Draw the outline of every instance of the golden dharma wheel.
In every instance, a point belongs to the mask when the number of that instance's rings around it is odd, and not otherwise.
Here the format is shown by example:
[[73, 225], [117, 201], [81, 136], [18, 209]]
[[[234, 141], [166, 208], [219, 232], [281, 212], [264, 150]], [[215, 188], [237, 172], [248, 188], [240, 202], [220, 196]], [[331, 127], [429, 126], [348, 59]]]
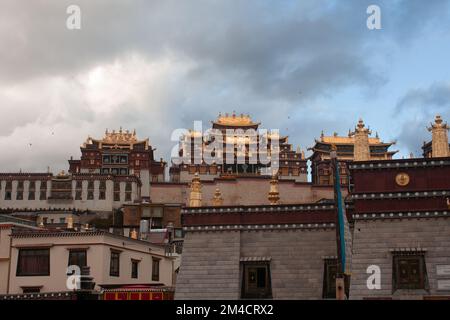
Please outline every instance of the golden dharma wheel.
[[410, 178], [408, 174], [403, 172], [398, 174], [397, 174], [395, 178], [396, 184], [400, 186], [405, 186], [409, 184], [410, 180]]

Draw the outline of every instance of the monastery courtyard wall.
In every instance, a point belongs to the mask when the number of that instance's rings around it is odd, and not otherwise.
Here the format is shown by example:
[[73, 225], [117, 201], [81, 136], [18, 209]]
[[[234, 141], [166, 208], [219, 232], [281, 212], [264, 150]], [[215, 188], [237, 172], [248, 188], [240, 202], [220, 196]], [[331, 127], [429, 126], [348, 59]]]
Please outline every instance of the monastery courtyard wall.
[[[211, 181], [202, 181], [202, 204], [206, 206], [213, 205], [213, 199], [216, 188], [220, 190], [223, 200], [223, 205], [254, 205], [269, 204], [267, 197], [270, 185], [270, 178], [260, 177], [258, 178], [218, 179]], [[278, 180], [280, 195], [280, 203], [290, 204], [291, 203], [313, 203], [323, 199], [333, 199], [334, 195], [332, 186], [320, 186], [309, 183], [299, 183], [292, 180]], [[189, 205], [189, 184], [185, 183], [152, 183], [150, 190], [150, 197], [153, 203], [164, 203], [168, 204], [173, 203]], [[347, 190], [343, 188], [343, 196], [347, 196]]]
[[277, 299], [322, 299], [324, 259], [334, 256], [336, 252], [335, 229], [331, 227], [325, 228], [317, 228], [313, 227], [302, 229], [261, 230], [205, 231], [189, 231], [186, 235], [180, 271], [178, 276], [175, 299], [241, 299], [242, 275], [243, 271], [242, 262], [265, 259], [270, 261], [270, 268], [272, 291], [272, 298]]

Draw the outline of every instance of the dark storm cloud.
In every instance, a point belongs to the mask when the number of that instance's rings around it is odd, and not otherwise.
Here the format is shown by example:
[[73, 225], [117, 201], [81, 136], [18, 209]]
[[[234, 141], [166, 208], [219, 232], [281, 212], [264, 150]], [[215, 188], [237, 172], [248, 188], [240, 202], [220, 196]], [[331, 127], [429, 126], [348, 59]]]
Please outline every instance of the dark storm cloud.
[[444, 120], [450, 119], [450, 84], [446, 83], [437, 83], [427, 88], [413, 89], [406, 93], [399, 101], [395, 110], [396, 117], [406, 120], [402, 125], [401, 130], [398, 136], [399, 145], [403, 147], [416, 155], [421, 155], [421, 141], [430, 141], [430, 135], [427, 131], [425, 125], [430, 126], [430, 122], [433, 121], [436, 115], [441, 115]]
[[[0, 4], [0, 105], [4, 115], [0, 120], [0, 137], [5, 145], [14, 140], [25, 144], [38, 128], [46, 132], [55, 127], [67, 131], [66, 138], [57, 140], [31, 159], [22, 159], [21, 166], [32, 168], [35, 162], [63, 164], [66, 159], [52, 160], [51, 148], [76, 155], [78, 145], [87, 134], [100, 135], [106, 127], [136, 128], [140, 136], [148, 136], [161, 155], [168, 159], [170, 133], [176, 127], [190, 128], [194, 120], [208, 121], [215, 118], [219, 111], [249, 113], [267, 127], [278, 127], [287, 134], [299, 136], [297, 143], [305, 143], [321, 133], [311, 131], [333, 121], [318, 118], [308, 105], [323, 96], [331, 96], [349, 87], [372, 91], [386, 82], [388, 76], [371, 64], [369, 57], [377, 53], [378, 45], [386, 41], [404, 43], [444, 14], [444, 2], [434, 1], [422, 5], [422, 1], [411, 0], [393, 1], [376, 1], [382, 7], [383, 30], [372, 34], [366, 27], [366, 8], [375, 1], [327, 1], [323, 0], [299, 1], [244, 1], [240, 0], [214, 1], [209, 0], [175, 1], [48, 0], [24, 1], [10, 0]], [[82, 29], [74, 31], [66, 29], [66, 7], [74, 3], [81, 7]], [[101, 85], [96, 85], [95, 69], [105, 67]], [[3, 162], [9, 163], [21, 153], [19, 148]], [[287, 118], [309, 122], [302, 126]], [[130, 73], [139, 73], [141, 67], [146, 71], [134, 78]], [[340, 110], [328, 110], [339, 115]], [[387, 58], [380, 54], [380, 61]], [[300, 131], [305, 126], [309, 131]]]

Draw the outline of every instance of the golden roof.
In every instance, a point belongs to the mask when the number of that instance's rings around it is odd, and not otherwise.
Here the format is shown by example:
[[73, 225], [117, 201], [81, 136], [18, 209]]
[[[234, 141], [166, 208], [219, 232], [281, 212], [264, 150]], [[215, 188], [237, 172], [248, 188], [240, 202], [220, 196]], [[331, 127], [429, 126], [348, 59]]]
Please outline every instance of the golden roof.
[[101, 139], [94, 139], [89, 136], [86, 141], [81, 147], [86, 147], [87, 144], [91, 144], [95, 141], [101, 144], [124, 145], [129, 145], [131, 146], [138, 143], [145, 143], [147, 148], [149, 143], [148, 139], [144, 140], [138, 140], [135, 129], [132, 133], [128, 130], [123, 130], [120, 127], [119, 131], [113, 130], [111, 132], [106, 129], [104, 137]]
[[117, 133], [114, 129], [112, 132], [108, 132], [108, 128], [105, 132], [105, 135], [100, 142], [105, 143], [111, 143], [115, 144], [122, 143], [134, 143], [138, 141], [135, 130], [131, 133], [129, 130], [123, 131], [121, 127], [120, 129]]
[[227, 113], [223, 115], [219, 113], [219, 115], [216, 121], [213, 122], [216, 124], [228, 126], [252, 126], [259, 125], [259, 123], [257, 123], [253, 122], [249, 115], [246, 115], [242, 114], [239, 116], [237, 116], [234, 111], [231, 116]]
[[[350, 137], [336, 136], [321, 136], [321, 138], [320, 142], [328, 143], [333, 144], [354, 144], [355, 140], [354, 136]], [[382, 143], [378, 137], [372, 138], [369, 137], [369, 144], [382, 144]]]

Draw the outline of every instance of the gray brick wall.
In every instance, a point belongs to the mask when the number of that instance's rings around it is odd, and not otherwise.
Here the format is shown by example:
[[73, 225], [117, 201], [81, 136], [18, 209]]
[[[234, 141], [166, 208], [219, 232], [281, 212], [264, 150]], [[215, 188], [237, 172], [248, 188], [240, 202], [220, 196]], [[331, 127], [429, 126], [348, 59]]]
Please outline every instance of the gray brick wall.
[[239, 231], [229, 231], [225, 232], [188, 232], [184, 240], [183, 252], [180, 269], [177, 279], [175, 295], [175, 299], [238, 299], [240, 294], [239, 285], [239, 269], [240, 235]]
[[239, 299], [241, 292], [241, 272], [240, 257], [271, 257], [270, 266], [271, 270], [272, 292], [274, 299], [322, 299], [324, 256], [336, 256], [335, 229], [315, 229], [313, 230], [292, 230], [213, 232], [190, 232], [186, 234], [180, 270], [177, 280], [175, 296], [176, 299]]
[[[450, 218], [429, 218], [429, 219], [375, 220], [356, 220], [353, 236], [353, 256], [350, 299], [361, 299], [365, 297], [391, 297], [395, 299], [422, 299], [424, 295], [450, 295], [450, 292], [437, 291], [436, 266], [440, 264], [450, 264]], [[425, 259], [430, 288], [429, 292], [422, 290], [405, 290], [392, 292], [392, 254], [389, 249], [404, 248], [418, 248], [426, 248]], [[379, 266], [381, 270], [381, 290], [369, 290], [366, 283], [368, 276], [366, 272], [368, 266], [373, 264]]]

